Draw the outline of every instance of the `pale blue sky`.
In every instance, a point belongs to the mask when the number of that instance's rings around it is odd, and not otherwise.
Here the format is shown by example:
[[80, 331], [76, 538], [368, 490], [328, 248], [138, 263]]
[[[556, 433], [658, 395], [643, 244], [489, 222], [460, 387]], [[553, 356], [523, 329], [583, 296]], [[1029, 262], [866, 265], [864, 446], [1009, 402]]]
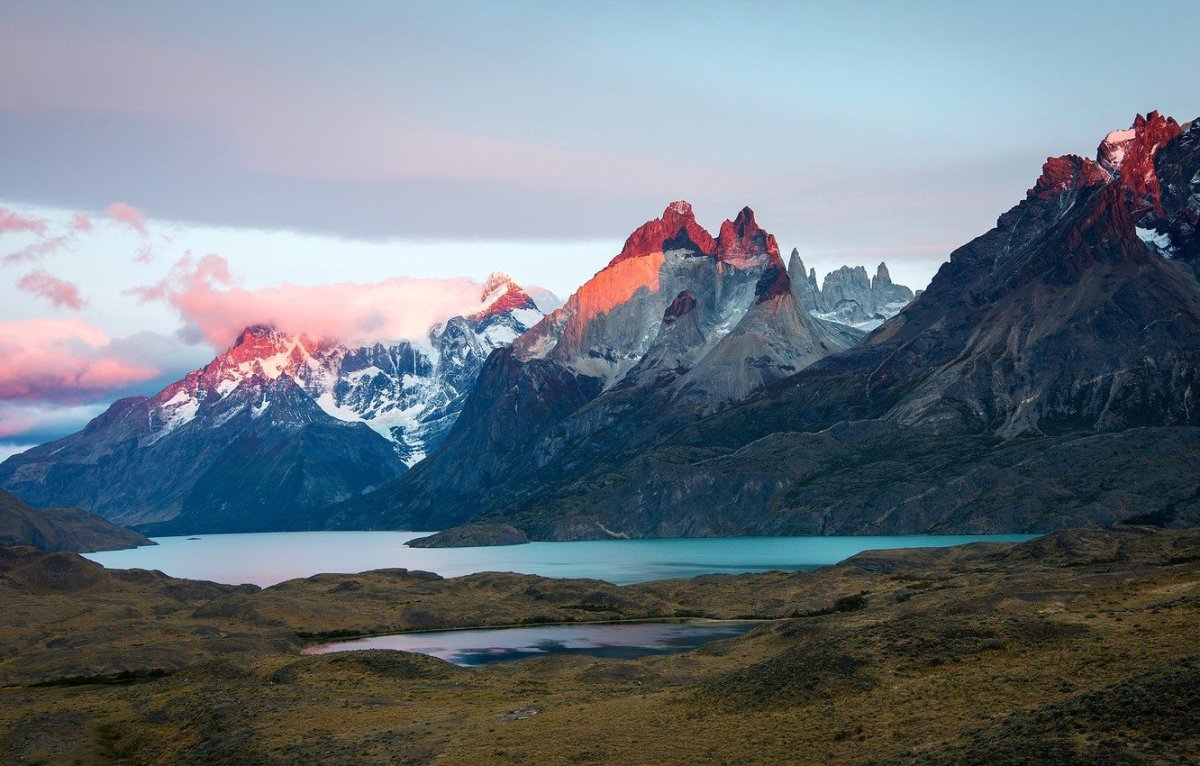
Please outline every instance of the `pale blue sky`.
[[0, 49], [7, 51], [0, 108], [0, 198], [67, 207], [99, 208], [120, 198], [165, 218], [366, 236], [615, 239], [677, 197], [688, 198], [717, 223], [746, 203], [783, 241], [819, 251], [927, 247], [959, 244], [1019, 198], [1048, 154], [1092, 151], [1104, 132], [1127, 125], [1135, 112], [1156, 108], [1188, 120], [1200, 109], [1199, 3], [556, 3], [105, 3], [0, 3]]

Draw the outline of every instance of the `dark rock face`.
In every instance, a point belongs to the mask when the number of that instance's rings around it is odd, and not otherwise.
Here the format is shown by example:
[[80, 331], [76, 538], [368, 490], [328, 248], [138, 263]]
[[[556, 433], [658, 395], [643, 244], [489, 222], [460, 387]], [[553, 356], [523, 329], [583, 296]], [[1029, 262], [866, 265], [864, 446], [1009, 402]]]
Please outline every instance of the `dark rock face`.
[[426, 537], [410, 540], [406, 545], [416, 548], [467, 547], [516, 545], [529, 543], [529, 539], [524, 532], [510, 525], [504, 524], [470, 524], [452, 528]]
[[141, 534], [112, 524], [93, 514], [76, 509], [35, 509], [10, 493], [0, 490], [0, 546], [32, 546], [47, 552], [64, 551], [85, 552], [131, 548], [154, 543]]
[[385, 484], [443, 441], [461, 410], [489, 353], [508, 344], [543, 316], [530, 297], [507, 276], [496, 274], [485, 284], [478, 311], [433, 328], [430, 340], [437, 353], [410, 342], [350, 348], [338, 342], [292, 336], [269, 327], [248, 327], [229, 350], [153, 397], [136, 397], [117, 402], [80, 432], [12, 457], [0, 465], [0, 483], [39, 504], [81, 506], [113, 520], [164, 533], [295, 529], [313, 523], [305, 514]]
[[[752, 534], [1048, 531], [1069, 526], [1101, 526], [1132, 519], [1182, 527], [1200, 517], [1194, 479], [1200, 466], [1200, 287], [1196, 266], [1200, 176], [1200, 128], [1161, 141], [1174, 123], [1154, 115], [1134, 122], [1132, 145], [1150, 145], [1155, 183], [1143, 178], [1136, 189], [1158, 188], [1161, 210], [1127, 182], [1131, 167], [1070, 157], [1051, 159], [1025, 200], [1000, 217], [994, 229], [955, 251], [925, 292], [858, 346], [823, 358], [782, 379], [757, 379], [761, 394], [701, 417], [673, 417], [645, 389], [621, 382], [521, 447], [516, 474], [492, 474], [479, 513], [509, 519], [535, 536], [549, 538], [558, 519], [591, 520], [608, 535], [651, 536]], [[399, 482], [390, 512], [437, 508], [424, 501], [449, 474], [450, 440], [445, 451]], [[841, 296], [895, 295], [885, 268], [871, 282], [850, 270]], [[660, 345], [655, 358], [689, 371], [702, 365], [672, 345], [670, 355]], [[767, 320], [747, 312], [743, 324], [778, 327], [779, 309]], [[791, 277], [790, 308], [808, 291]], [[637, 383], [663, 380], [634, 368], [628, 378]], [[501, 447], [476, 453], [473, 459], [494, 460]], [[742, 370], [754, 368], [753, 356], [739, 354]], [[798, 258], [793, 259], [793, 276], [804, 273]]]
[[1200, 227], [1200, 176], [1186, 159], [1200, 153], [1200, 120], [1192, 122], [1180, 138], [1165, 145], [1154, 156], [1155, 175], [1159, 182], [1160, 195], [1159, 200], [1163, 207], [1163, 215], [1146, 217], [1139, 221], [1138, 235], [1156, 252], [1189, 266], [1195, 271], [1200, 269], [1200, 236], [1196, 235]]

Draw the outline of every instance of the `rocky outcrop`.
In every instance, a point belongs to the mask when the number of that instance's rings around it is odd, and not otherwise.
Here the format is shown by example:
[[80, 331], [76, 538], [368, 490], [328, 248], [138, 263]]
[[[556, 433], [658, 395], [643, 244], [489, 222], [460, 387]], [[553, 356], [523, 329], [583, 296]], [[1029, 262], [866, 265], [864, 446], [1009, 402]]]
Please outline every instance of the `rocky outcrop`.
[[1110, 133], [1101, 143], [1097, 152], [1098, 164], [1110, 177], [1116, 180], [1123, 193], [1132, 218], [1140, 222], [1144, 217], [1163, 218], [1164, 212], [1159, 179], [1155, 169], [1155, 155], [1159, 150], [1179, 137], [1183, 131], [1175, 120], [1152, 111], [1144, 117], [1139, 114], [1129, 129]]
[[798, 306], [809, 313], [821, 311], [820, 292], [816, 278], [816, 273], [814, 269], [805, 270], [805, 265], [797, 249], [793, 249], [788, 264], [788, 273], [790, 281]]
[[893, 283], [885, 263], [879, 263], [874, 278], [868, 278], [866, 268], [845, 266], [826, 275], [823, 285], [818, 287], [815, 269], [805, 270], [805, 265], [797, 249], [793, 249], [788, 263], [787, 270], [794, 298], [800, 308], [826, 322], [863, 330], [871, 330], [896, 314], [915, 298], [911, 288]]
[[715, 254], [717, 244], [713, 237], [696, 222], [691, 205], [685, 201], [675, 201], [668, 206], [661, 217], [650, 221], [637, 228], [627, 239], [621, 251], [610, 263], [610, 267], [625, 260], [672, 250], [690, 250], [709, 255]]
[[897, 306], [902, 307], [912, 301], [915, 297], [913, 291], [905, 286], [895, 284], [892, 280], [886, 264], [882, 262], [878, 265], [875, 276], [871, 279], [871, 296], [877, 312], [888, 311]]
[[[817, 316], [828, 321], [868, 330], [876, 328], [887, 319], [895, 315], [914, 298], [912, 290], [907, 287], [893, 283], [885, 263], [879, 263], [874, 278], [869, 278], [865, 268], [845, 266], [826, 275], [819, 293], [815, 291], [815, 273], [810, 279], [809, 286], [813, 291], [814, 311]], [[799, 261], [798, 268], [803, 269], [803, 264]]]
[[871, 293], [870, 281], [865, 268], [845, 266], [825, 276], [820, 295], [823, 312], [829, 317], [846, 324], [854, 324], [866, 321], [873, 316], [874, 304]]

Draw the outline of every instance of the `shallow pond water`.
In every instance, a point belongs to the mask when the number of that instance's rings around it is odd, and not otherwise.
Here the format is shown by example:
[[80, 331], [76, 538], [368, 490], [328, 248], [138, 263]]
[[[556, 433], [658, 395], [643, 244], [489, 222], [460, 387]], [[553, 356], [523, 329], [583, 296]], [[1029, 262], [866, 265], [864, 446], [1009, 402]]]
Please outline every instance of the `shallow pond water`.
[[322, 644], [306, 648], [305, 654], [320, 654], [371, 649], [390, 649], [426, 654], [463, 666], [479, 666], [556, 653], [563, 653], [625, 659], [687, 651], [711, 642], [739, 635], [762, 623], [739, 621], [688, 621], [684, 622], [630, 622], [622, 623], [555, 625], [395, 634]]

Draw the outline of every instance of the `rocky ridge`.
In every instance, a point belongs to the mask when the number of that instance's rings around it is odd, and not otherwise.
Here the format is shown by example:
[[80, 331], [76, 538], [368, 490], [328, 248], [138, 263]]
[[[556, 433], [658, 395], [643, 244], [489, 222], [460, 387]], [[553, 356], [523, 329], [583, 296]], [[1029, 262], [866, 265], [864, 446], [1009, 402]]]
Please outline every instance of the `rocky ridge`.
[[885, 321], [895, 315], [915, 298], [911, 288], [893, 283], [885, 262], [879, 264], [873, 277], [869, 277], [865, 268], [844, 266], [826, 275], [819, 288], [814, 268], [807, 271], [797, 248], [792, 250], [788, 265], [788, 272], [797, 302], [806, 310], [821, 319], [865, 331], [873, 330]]

